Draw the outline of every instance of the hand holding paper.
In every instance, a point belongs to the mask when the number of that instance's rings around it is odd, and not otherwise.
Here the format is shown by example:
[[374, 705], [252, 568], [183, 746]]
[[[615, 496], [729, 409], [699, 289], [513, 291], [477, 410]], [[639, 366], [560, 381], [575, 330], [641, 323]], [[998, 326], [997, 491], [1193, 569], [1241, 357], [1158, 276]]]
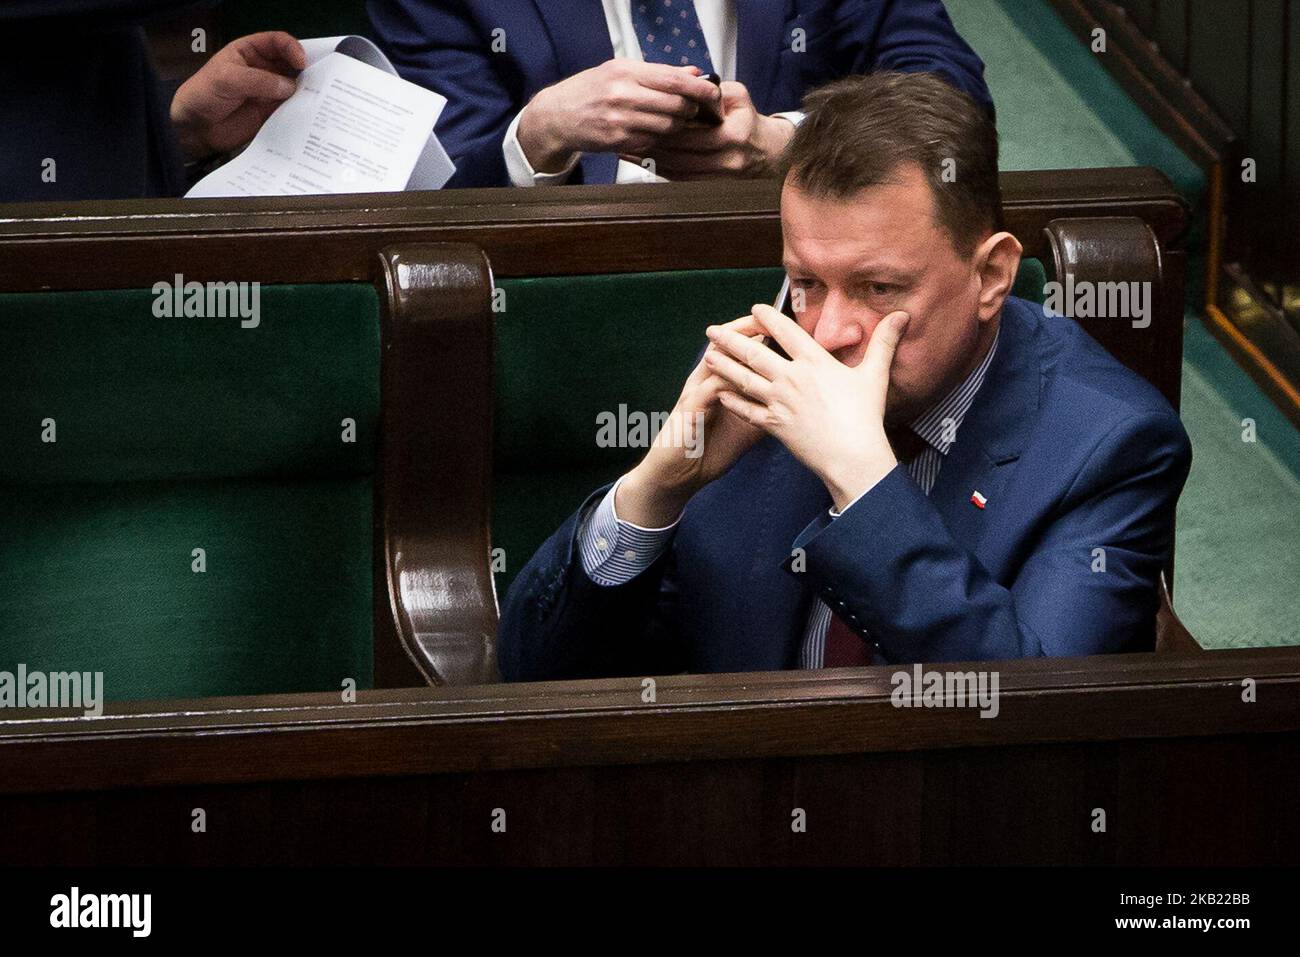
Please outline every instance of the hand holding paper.
[[241, 148], [253, 138], [274, 110], [297, 91], [294, 78], [308, 65], [302, 45], [288, 33], [274, 31], [241, 37], [226, 45], [178, 89], [172, 100], [170, 115], [185, 154], [190, 160]]
[[432, 132], [447, 99], [400, 78], [380, 50], [360, 36], [303, 40], [307, 66], [298, 78], [296, 92], [273, 112], [244, 152], [199, 182], [187, 195], [193, 198], [248, 195], [278, 195], [439, 189], [456, 169]]

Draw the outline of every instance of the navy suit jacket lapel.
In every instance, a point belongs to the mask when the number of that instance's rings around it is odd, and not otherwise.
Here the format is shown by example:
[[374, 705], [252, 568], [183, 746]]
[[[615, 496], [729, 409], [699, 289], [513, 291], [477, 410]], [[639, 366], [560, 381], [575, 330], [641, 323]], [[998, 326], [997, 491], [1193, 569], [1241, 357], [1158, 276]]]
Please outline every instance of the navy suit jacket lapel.
[[547, 30], [556, 61], [557, 71], [556, 79], [566, 78], [607, 61], [614, 56], [608, 28], [600, 0], [533, 0]]
[[785, 0], [736, 0], [737, 34], [737, 54], [736, 79], [746, 87], [759, 113], [769, 113], [769, 98], [780, 58], [779, 54], [783, 44], [783, 30], [785, 22]]
[[[996, 520], [1001, 501], [998, 492], [1009, 471], [1005, 467], [1018, 460], [1032, 432], [1040, 399], [1042, 373], [1037, 341], [1037, 325], [1032, 314], [1016, 303], [1009, 300], [1002, 313], [998, 348], [980, 390], [958, 430], [955, 440], [941, 468], [930, 496], [956, 540], [973, 549], [987, 524]], [[979, 491], [988, 501], [982, 510], [972, 502], [973, 493]]]

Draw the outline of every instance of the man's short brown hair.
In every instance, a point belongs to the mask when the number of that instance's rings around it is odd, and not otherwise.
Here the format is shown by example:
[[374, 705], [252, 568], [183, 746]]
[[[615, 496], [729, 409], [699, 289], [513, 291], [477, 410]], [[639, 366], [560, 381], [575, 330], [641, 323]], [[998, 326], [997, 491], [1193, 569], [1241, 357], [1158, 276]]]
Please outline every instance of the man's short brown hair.
[[997, 163], [998, 143], [994, 120], [971, 97], [934, 74], [882, 72], [840, 79], [809, 93], [804, 102], [805, 118], [786, 147], [782, 168], [794, 185], [813, 196], [848, 200], [863, 189], [889, 182], [892, 174], [903, 164], [917, 164], [929, 184], [939, 224], [949, 233], [956, 251], [968, 257], [983, 237], [1002, 228], [1002, 215]]

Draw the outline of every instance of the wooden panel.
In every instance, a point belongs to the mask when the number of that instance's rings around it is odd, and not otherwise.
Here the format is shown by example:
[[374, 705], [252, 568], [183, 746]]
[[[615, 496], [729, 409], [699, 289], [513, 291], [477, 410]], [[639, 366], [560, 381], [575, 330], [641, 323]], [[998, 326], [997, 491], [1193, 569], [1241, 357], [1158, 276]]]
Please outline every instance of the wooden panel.
[[[380, 459], [383, 478], [376, 508], [376, 603], [395, 621], [403, 650], [430, 683], [472, 684], [498, 680], [496, 657], [497, 608], [489, 566], [492, 457], [493, 359], [492, 277], [489, 264], [479, 248], [464, 244], [417, 244], [384, 249], [378, 256], [385, 281], [382, 443]], [[412, 683], [408, 662], [380, 657], [377, 649], [375, 684], [384, 688]]]
[[[359, 693], [357, 703], [342, 703], [336, 694], [286, 695], [109, 705], [94, 723], [53, 712], [8, 711], [0, 722], [1, 794], [307, 779], [471, 772], [478, 770], [895, 751], [1300, 730], [1300, 649], [1279, 647], [1183, 655], [1143, 654], [999, 661], [1000, 710], [996, 719], [983, 719], [972, 709], [908, 709], [891, 704], [893, 667], [721, 675], [686, 675], [657, 678], [656, 702], [646, 703], [640, 678], [384, 690]], [[1258, 702], [1243, 707], [1240, 681], [1247, 676], [1259, 686]], [[956, 671], [994, 667], [953, 663], [942, 668]]]
[[[1057, 282], [1065, 283], [1068, 276], [1096, 283], [1145, 283], [1152, 293], [1149, 327], [1138, 327], [1115, 318], [1075, 318], [1110, 352], [1157, 387], [1176, 410], [1180, 406], [1185, 254], [1178, 250], [1162, 252], [1148, 226], [1135, 217], [1095, 219], [1074, 218], [1055, 221], [1046, 228], [1052, 246], [1051, 271]], [[1073, 314], [1068, 303], [1064, 314]]]
[[1152, 36], [1154, 29], [1158, 0], [1124, 0], [1117, 4], [1134, 23], [1136, 27], [1148, 36]]
[[[487, 863], [792, 864], [825, 863], [1295, 863], [1300, 861], [1300, 822], [1286, 806], [1300, 783], [1300, 655], [1293, 649], [1257, 649], [1182, 656], [1138, 655], [1000, 662], [999, 714], [986, 720], [970, 709], [895, 708], [890, 667], [778, 674], [685, 676], [659, 679], [655, 703], [644, 703], [639, 679], [361, 693], [356, 705], [323, 695], [121, 706], [96, 722], [15, 714], [0, 722], [0, 863], [338, 863]], [[199, 806], [208, 814], [207, 834], [189, 833], [190, 813]], [[492, 809], [506, 809], [507, 836], [490, 832]], [[789, 830], [795, 807], [808, 814], [807, 835]], [[1108, 812], [1107, 833], [1091, 832], [1093, 808]], [[1257, 682], [1258, 701], [1242, 702], [1242, 678]]]
[[[1300, 164], [1288, 146], [1289, 130], [1300, 128], [1300, 18], [1290, 0], [1158, 0], [1150, 4], [1136, 0], [1050, 0], [1056, 9], [1081, 39], [1096, 25], [1106, 26], [1118, 54], [1101, 61], [1160, 128], [1203, 168], [1223, 161], [1228, 225], [1223, 262], [1239, 261], [1257, 281], [1295, 281], [1300, 275], [1300, 249], [1292, 240], [1300, 197]], [[1241, 184], [1240, 157], [1254, 157], [1259, 165], [1256, 184]], [[1154, 48], [1142, 49], [1143, 39], [1154, 41]]]
[[[1300, 786], [1300, 769], [1292, 759], [1300, 734], [1280, 734], [774, 759], [358, 779], [0, 798], [0, 862], [10, 866], [93, 865], [386, 865], [681, 866], [1146, 865], [1200, 866], [1293, 865], [1300, 861], [1300, 826], [1287, 798]], [[207, 813], [207, 833], [190, 833], [191, 813], [197, 807]], [[1106, 833], [1091, 830], [1095, 808], [1108, 812]], [[505, 812], [506, 833], [491, 831], [494, 809]], [[792, 832], [794, 809], [803, 811], [807, 832]]]
[[1276, 249], [1280, 260], [1274, 275], [1254, 275], [1257, 281], [1284, 279], [1293, 283], [1300, 281], [1300, 243], [1296, 242], [1293, 229], [1300, 226], [1300, 215], [1296, 212], [1300, 203], [1300, 156], [1297, 147], [1300, 143], [1300, 6], [1288, 1], [1287, 8], [1284, 60], [1286, 70], [1283, 100], [1274, 107], [1281, 115], [1284, 168], [1283, 172], [1282, 191], [1275, 208], [1282, 211], [1285, 218], [1282, 228], [1286, 231], [1280, 236]]
[[[780, 260], [779, 185], [766, 182], [735, 183], [573, 187], [543, 191], [492, 189], [418, 193], [223, 200], [116, 201], [65, 206], [38, 204], [0, 206], [0, 291], [113, 288], [149, 285], [179, 272], [189, 280], [297, 281], [374, 280], [377, 266], [370, 253], [380, 246], [427, 242], [473, 242], [487, 253], [497, 277], [777, 265]], [[1137, 215], [1150, 224], [1164, 244], [1175, 244], [1186, 227], [1186, 206], [1161, 174], [1145, 167], [1116, 170], [1029, 171], [1002, 174], [1006, 222], [1034, 257], [1047, 253], [1042, 231], [1049, 220], [1065, 216]]]
[[1286, 0], [1252, 0], [1251, 37], [1251, 54], [1249, 63], [1250, 113], [1245, 134], [1245, 155], [1255, 160], [1257, 181], [1252, 184], [1243, 184], [1240, 166], [1224, 171], [1238, 201], [1229, 209], [1234, 257], [1249, 263], [1264, 278], [1284, 268], [1285, 257], [1277, 253], [1288, 246], [1292, 228], [1293, 204], [1277, 201], [1284, 193], [1284, 165], [1286, 161], [1286, 122], [1280, 106], [1286, 102]]
[[1161, 55], [1169, 61], [1175, 69], [1185, 72], [1187, 65], [1187, 31], [1188, 5], [1187, 0], [1159, 0], [1156, 7], [1154, 24], [1149, 35], [1157, 44]]
[[1151, 41], [1113, 0], [1049, 0], [1057, 12], [1082, 42], [1090, 44], [1093, 30], [1103, 28], [1108, 36], [1107, 53], [1097, 59], [1152, 120], [1154, 124], [1197, 164], [1206, 169], [1218, 162], [1231, 147], [1234, 136], [1232, 129], [1184, 79], [1174, 67], [1153, 49]]
[[[1300, 18], [1290, 0], [1164, 0], [1156, 5], [1150, 34], [1146, 34], [1144, 4], [1109, 0], [1050, 0], [1081, 40], [1095, 25], [1106, 25], [1115, 49], [1101, 61], [1159, 127], [1208, 172], [1209, 202], [1207, 309], [1211, 322], [1245, 370], [1256, 380], [1274, 383], [1265, 388], [1292, 420], [1299, 414], [1289, 358], [1300, 326], [1295, 310], [1283, 312], [1278, 287], [1300, 283], [1300, 246], [1292, 240], [1300, 222], [1300, 162], [1290, 144], [1300, 126], [1300, 40]], [[1257, 307], [1243, 311], [1229, 295], [1233, 286], [1251, 290]], [[1255, 182], [1242, 181], [1242, 158], [1255, 161]], [[1143, 52], [1142, 41], [1150, 36], [1157, 44]], [[1245, 350], [1236, 347], [1248, 338], [1256, 341]]]
[[1224, 4], [1221, 0], [1188, 0], [1190, 5], [1189, 66], [1194, 86], [1235, 131], [1243, 131], [1248, 127], [1251, 48], [1251, 1]]

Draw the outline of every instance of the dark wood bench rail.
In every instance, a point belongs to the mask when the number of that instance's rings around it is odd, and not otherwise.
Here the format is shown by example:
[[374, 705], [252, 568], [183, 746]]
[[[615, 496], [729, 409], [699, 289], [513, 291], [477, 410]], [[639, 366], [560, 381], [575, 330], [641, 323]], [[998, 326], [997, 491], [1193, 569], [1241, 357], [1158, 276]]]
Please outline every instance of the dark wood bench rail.
[[[551, 190], [490, 189], [418, 193], [204, 200], [110, 201], [59, 206], [52, 204], [0, 205], [0, 291], [127, 287], [169, 270], [199, 281], [230, 278], [276, 282], [368, 281], [373, 275], [373, 251], [388, 245], [435, 242], [470, 242], [484, 250], [497, 277], [773, 266], [780, 258], [779, 189], [774, 183], [758, 182], [568, 187]], [[1053, 219], [1134, 216], [1149, 224], [1164, 249], [1176, 248], [1188, 224], [1186, 204], [1161, 172], [1140, 168], [1009, 172], [1001, 175], [1006, 225], [1024, 243], [1027, 255], [1050, 261], [1050, 249], [1043, 231]]]
[[[1292, 648], [1212, 652], [1201, 656], [1134, 655], [1001, 662], [999, 716], [984, 720], [974, 709], [897, 708], [891, 702], [893, 668], [660, 678], [653, 703], [638, 679], [371, 691], [344, 705], [332, 694], [115, 706], [105, 717], [0, 715], [0, 864], [267, 863], [347, 863], [936, 864], [967, 863], [1300, 864], [1300, 823], [1289, 806], [1300, 780], [1300, 658]], [[792, 837], [789, 817], [794, 806], [807, 809], [810, 831]], [[193, 807], [208, 809], [208, 833], [189, 833]], [[491, 833], [492, 808], [509, 814], [508, 834]], [[1089, 828], [1096, 807], [1108, 811], [1107, 834]], [[1246, 677], [1256, 682], [1256, 701], [1242, 700]]]

